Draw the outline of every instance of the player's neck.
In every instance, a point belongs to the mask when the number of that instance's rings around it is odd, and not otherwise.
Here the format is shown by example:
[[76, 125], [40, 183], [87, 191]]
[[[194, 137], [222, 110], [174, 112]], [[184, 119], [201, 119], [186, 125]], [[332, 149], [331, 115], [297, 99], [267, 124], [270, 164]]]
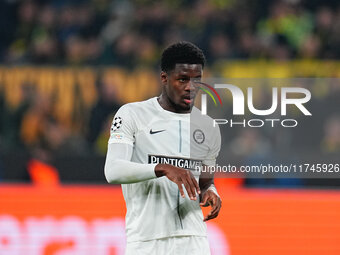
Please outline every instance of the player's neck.
[[164, 110], [176, 113], [180, 113], [181, 114], [186, 113], [190, 113], [191, 111], [191, 109], [187, 110], [182, 109], [177, 106], [172, 102], [171, 101], [167, 96], [164, 96], [164, 94], [161, 94], [157, 99], [160, 105]]

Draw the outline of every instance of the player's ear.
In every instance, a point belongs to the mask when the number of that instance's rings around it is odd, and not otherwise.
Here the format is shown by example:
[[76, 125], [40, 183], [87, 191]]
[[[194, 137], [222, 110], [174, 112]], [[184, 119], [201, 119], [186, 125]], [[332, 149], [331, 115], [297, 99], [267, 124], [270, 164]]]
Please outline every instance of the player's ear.
[[165, 84], [168, 82], [168, 74], [166, 72], [162, 71], [160, 74], [161, 81], [164, 85]]

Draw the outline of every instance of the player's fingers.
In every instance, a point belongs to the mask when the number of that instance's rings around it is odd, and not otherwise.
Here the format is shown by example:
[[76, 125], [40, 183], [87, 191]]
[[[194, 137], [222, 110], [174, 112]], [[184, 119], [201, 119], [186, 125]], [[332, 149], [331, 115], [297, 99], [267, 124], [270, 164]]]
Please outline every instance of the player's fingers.
[[209, 196], [205, 193], [203, 196], [202, 200], [200, 204], [201, 206], [205, 206], [207, 202]]
[[218, 196], [214, 195], [209, 195], [211, 194], [210, 192], [207, 200], [212, 207], [211, 211], [209, 213], [204, 219], [204, 221], [207, 221], [217, 217], [221, 208], [221, 200]]
[[204, 221], [206, 221], [217, 217], [218, 214], [217, 213], [213, 213], [213, 211], [210, 211], [208, 215], [205, 217]]
[[195, 201], [197, 196], [196, 193], [196, 187], [195, 182], [197, 181], [193, 178], [192, 174], [188, 174], [188, 178], [187, 180], [189, 185], [191, 189], [191, 192], [193, 196], [193, 197]]
[[209, 199], [208, 201], [212, 208], [213, 211], [217, 206], [217, 196], [215, 195], [211, 195], [210, 194]]
[[180, 183], [177, 183], [180, 193], [183, 198], [185, 197], [184, 190], [183, 189], [181, 181]]
[[211, 213], [213, 215], [217, 214], [215, 215], [217, 216], [218, 215], [220, 208], [221, 208], [220, 203], [216, 203], [213, 207]]
[[209, 219], [212, 219], [217, 217], [219, 213], [219, 208], [218, 206], [215, 210], [210, 213], [210, 215]]
[[215, 200], [214, 204], [210, 213], [209, 213], [211, 217], [215, 218], [216, 217], [217, 217], [221, 208], [221, 201], [219, 197], [216, 197]]
[[195, 188], [198, 194], [202, 194], [201, 193], [199, 185], [194, 176], [192, 176], [192, 179], [195, 186]]
[[187, 191], [189, 198], [193, 200], [194, 198], [194, 196], [193, 196], [190, 184], [189, 184], [187, 179], [185, 178], [183, 178], [182, 181], [185, 187], [185, 188]]
[[207, 221], [213, 219], [217, 217], [217, 214], [212, 215], [214, 214], [208, 214], [204, 219], [204, 221]]
[[205, 215], [207, 216], [204, 218], [204, 221], [210, 220], [212, 216], [211, 211], [207, 214], [209, 215]]

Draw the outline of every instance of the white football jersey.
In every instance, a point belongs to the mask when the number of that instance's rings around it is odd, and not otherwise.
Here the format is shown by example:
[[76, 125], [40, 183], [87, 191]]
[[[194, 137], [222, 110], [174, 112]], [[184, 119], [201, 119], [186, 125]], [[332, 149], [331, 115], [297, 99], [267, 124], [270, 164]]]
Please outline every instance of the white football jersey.
[[[211, 118], [202, 114], [197, 108], [193, 108], [192, 113], [180, 114], [164, 110], [158, 102], [156, 96], [146, 101], [126, 104], [119, 109], [114, 118], [111, 129], [110, 143], [126, 143], [134, 146], [131, 161], [146, 164], [168, 163], [192, 171], [197, 181], [199, 180], [199, 170], [201, 165], [214, 165], [221, 145], [219, 126], [213, 127]], [[201, 236], [206, 236], [206, 225], [203, 221], [203, 215], [199, 203], [199, 198], [195, 201], [190, 200], [185, 190], [185, 199], [180, 196], [178, 186], [164, 176], [136, 183], [121, 185], [127, 208], [126, 219], [126, 233], [128, 242], [149, 240], [177, 236], [186, 236], [190, 235]]]

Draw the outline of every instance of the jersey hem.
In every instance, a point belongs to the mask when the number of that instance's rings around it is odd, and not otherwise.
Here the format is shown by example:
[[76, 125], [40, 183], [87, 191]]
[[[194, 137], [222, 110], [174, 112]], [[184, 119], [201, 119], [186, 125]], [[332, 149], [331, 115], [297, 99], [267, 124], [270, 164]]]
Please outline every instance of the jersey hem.
[[207, 234], [199, 234], [181, 233], [177, 233], [179, 234], [165, 235], [163, 237], [163, 235], [155, 237], [146, 238], [140, 239], [135, 239], [129, 240], [131, 239], [127, 238], [127, 243], [139, 242], [148, 241], [156, 240], [161, 239], [175, 237], [188, 236], [192, 236], [207, 237]]

